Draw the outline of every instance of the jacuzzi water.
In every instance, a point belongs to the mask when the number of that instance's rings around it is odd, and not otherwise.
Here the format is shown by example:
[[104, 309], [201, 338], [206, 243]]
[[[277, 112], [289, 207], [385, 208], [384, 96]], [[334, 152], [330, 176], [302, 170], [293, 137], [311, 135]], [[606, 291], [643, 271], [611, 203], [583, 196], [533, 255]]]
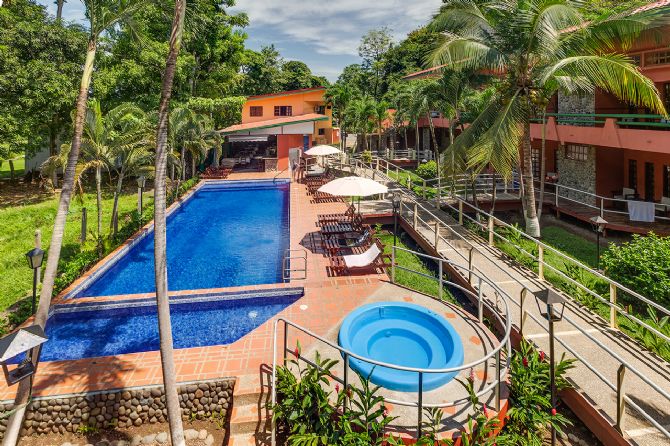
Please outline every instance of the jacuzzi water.
[[[57, 305], [46, 326], [46, 334], [49, 340], [44, 344], [40, 359], [46, 361], [74, 360], [78, 359], [159, 350], [159, 342], [157, 312], [154, 299], [136, 301], [121, 301], [90, 305]], [[297, 300], [303, 294], [301, 289], [294, 288], [276, 291], [237, 293], [233, 295], [220, 294], [205, 296], [172, 298], [170, 308], [174, 347], [178, 349], [229, 344], [239, 339]]]
[[[464, 355], [462, 343], [454, 328], [441, 316], [419, 305], [396, 302], [379, 302], [361, 306], [346, 317], [339, 331], [339, 343], [341, 347], [365, 358], [388, 364], [406, 367], [426, 369], [447, 369], [463, 365]], [[369, 376], [373, 383], [392, 390], [405, 391], [417, 391], [419, 387], [419, 374], [375, 365], [365, 361], [351, 358], [350, 367], [365, 377]], [[447, 383], [455, 377], [457, 372], [447, 373], [424, 373], [422, 387], [424, 391], [435, 389]]]
[[[282, 282], [282, 260], [289, 243], [289, 182], [285, 180], [270, 181], [224, 181], [209, 183], [200, 188], [167, 218], [167, 249], [169, 290], [195, 290]], [[154, 238], [152, 230], [119, 258], [103, 273], [94, 277], [75, 293], [74, 297], [104, 296], [146, 293], [155, 291], [154, 272]]]

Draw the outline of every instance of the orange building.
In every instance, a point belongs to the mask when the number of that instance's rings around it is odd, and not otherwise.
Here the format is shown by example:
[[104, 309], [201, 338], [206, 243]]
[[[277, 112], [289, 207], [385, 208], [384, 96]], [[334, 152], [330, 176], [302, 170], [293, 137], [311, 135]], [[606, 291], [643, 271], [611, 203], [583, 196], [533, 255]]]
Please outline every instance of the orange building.
[[237, 160], [260, 159], [264, 160], [265, 170], [283, 170], [289, 167], [289, 155], [292, 149], [297, 153], [319, 144], [335, 144], [339, 142], [339, 129], [333, 127], [332, 116], [332, 106], [325, 101], [325, 86], [249, 97], [242, 110], [242, 122], [219, 131], [227, 138], [223, 157]]

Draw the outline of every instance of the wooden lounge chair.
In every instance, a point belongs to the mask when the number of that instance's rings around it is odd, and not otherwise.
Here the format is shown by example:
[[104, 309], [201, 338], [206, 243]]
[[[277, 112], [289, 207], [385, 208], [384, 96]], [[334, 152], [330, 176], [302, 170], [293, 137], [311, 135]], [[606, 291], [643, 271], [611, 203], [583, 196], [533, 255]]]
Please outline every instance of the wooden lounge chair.
[[369, 228], [369, 225], [365, 225], [361, 216], [358, 214], [352, 219], [351, 223], [327, 223], [323, 225], [321, 231], [323, 235], [327, 237], [341, 235], [349, 233], [358, 232], [362, 232]]
[[356, 212], [355, 207], [352, 203], [347, 209], [344, 213], [330, 214], [324, 214], [318, 216], [318, 225], [322, 226], [328, 223], [347, 223], [352, 222]]
[[337, 273], [351, 273], [357, 271], [376, 271], [391, 266], [391, 256], [388, 254], [384, 254], [384, 247], [377, 238], [374, 243], [370, 245], [367, 250], [360, 254], [342, 255], [330, 256], [330, 265], [332, 270]]
[[344, 249], [350, 251], [358, 249], [367, 249], [371, 244], [373, 240], [373, 230], [368, 227], [361, 233], [344, 234], [340, 236], [328, 237], [322, 237], [322, 248], [331, 255], [341, 254]]

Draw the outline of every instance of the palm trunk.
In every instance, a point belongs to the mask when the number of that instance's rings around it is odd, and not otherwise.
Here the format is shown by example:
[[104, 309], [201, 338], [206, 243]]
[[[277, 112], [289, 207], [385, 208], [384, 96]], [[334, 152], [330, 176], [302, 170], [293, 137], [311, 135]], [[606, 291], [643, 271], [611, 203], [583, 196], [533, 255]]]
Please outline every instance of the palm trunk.
[[526, 230], [527, 234], [533, 237], [540, 237], [540, 226], [536, 210], [535, 193], [532, 170], [532, 160], [530, 130], [530, 121], [526, 120], [524, 124], [523, 149], [523, 158], [522, 163], [524, 191], [523, 192], [523, 197], [525, 204], [525, 216]]
[[419, 167], [421, 162], [419, 137], [419, 126], [418, 117], [416, 122], [415, 129], [415, 149], [417, 160], [417, 168]]
[[185, 149], [183, 146], [181, 149], [180, 159], [181, 167], [181, 177], [182, 181], [186, 181], [186, 172], [185, 165], [186, 167], [185, 156]]
[[455, 164], [455, 155], [453, 150], [453, 146], [455, 138], [455, 132], [454, 119], [450, 119], [449, 124], [449, 138], [451, 150], [450, 149], [451, 155], [451, 183], [452, 195], [455, 190], [455, 173], [456, 169]]
[[435, 132], [434, 124], [431, 116], [429, 111], [428, 118], [431, 135], [434, 147], [437, 177], [437, 192], [438, 196], [440, 195], [441, 183], [440, 159], [440, 154]]
[[160, 349], [166, 402], [172, 445], [177, 446], [185, 446], [181, 411], [177, 389], [176, 372], [173, 353], [173, 340], [171, 326], [168, 290], [166, 223], [166, 185], [167, 163], [167, 135], [170, 101], [177, 60], [181, 44], [186, 6], [186, 0], [176, 0], [165, 73], [162, 81], [161, 96], [159, 107], [155, 164], [154, 200], [155, 274], [156, 294], [160, 341]]
[[118, 202], [120, 194], [122, 190], [122, 186], [124, 177], [124, 171], [120, 171], [118, 176], [116, 189], [113, 203], [112, 216], [110, 224], [110, 228], [113, 228], [114, 226], [115, 217], [118, 218], [117, 214], [118, 212]]
[[95, 178], [96, 182], [96, 197], [97, 219], [97, 240], [98, 254], [100, 255], [102, 251], [102, 204], [101, 181], [101, 167], [98, 165], [96, 168]]
[[540, 184], [539, 201], [537, 215], [538, 213], [538, 220], [541, 220], [544, 198], [545, 187], [546, 167], [546, 106], [543, 111], [542, 124], [542, 136], [541, 149]]
[[62, 13], [63, 7], [65, 0], [57, 0], [57, 10], [56, 17], [58, 21], [60, 21], [62, 17]]
[[[49, 249], [38, 307], [35, 316], [34, 323], [44, 329], [47, 321], [63, 240], [66, 220], [73, 192], [76, 166], [79, 158], [89, 87], [96, 53], [97, 41], [96, 37], [91, 37], [88, 43], [86, 58], [76, 105], [76, 112], [73, 137], [63, 177], [63, 183]], [[3, 446], [16, 446], [27, 404], [32, 392], [32, 379], [25, 379], [19, 384], [14, 403], [15, 411], [9, 418], [3, 441]], [[39, 347], [32, 351], [33, 362], [37, 368], [39, 352]]]

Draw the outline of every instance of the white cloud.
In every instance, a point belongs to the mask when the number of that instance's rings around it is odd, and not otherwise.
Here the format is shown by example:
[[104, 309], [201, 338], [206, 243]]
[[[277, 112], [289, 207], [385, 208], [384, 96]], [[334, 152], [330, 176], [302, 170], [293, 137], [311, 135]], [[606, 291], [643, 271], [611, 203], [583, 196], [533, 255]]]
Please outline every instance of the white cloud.
[[392, 31], [396, 39], [402, 39], [409, 31], [427, 22], [433, 13], [439, 8], [441, 0], [385, 0], [374, 2], [367, 0], [238, 0], [234, 11], [245, 11], [249, 16], [251, 25], [250, 32], [256, 29], [263, 29], [275, 36], [310, 46], [316, 53], [324, 55], [356, 55], [361, 36], [370, 29], [388, 26]]

